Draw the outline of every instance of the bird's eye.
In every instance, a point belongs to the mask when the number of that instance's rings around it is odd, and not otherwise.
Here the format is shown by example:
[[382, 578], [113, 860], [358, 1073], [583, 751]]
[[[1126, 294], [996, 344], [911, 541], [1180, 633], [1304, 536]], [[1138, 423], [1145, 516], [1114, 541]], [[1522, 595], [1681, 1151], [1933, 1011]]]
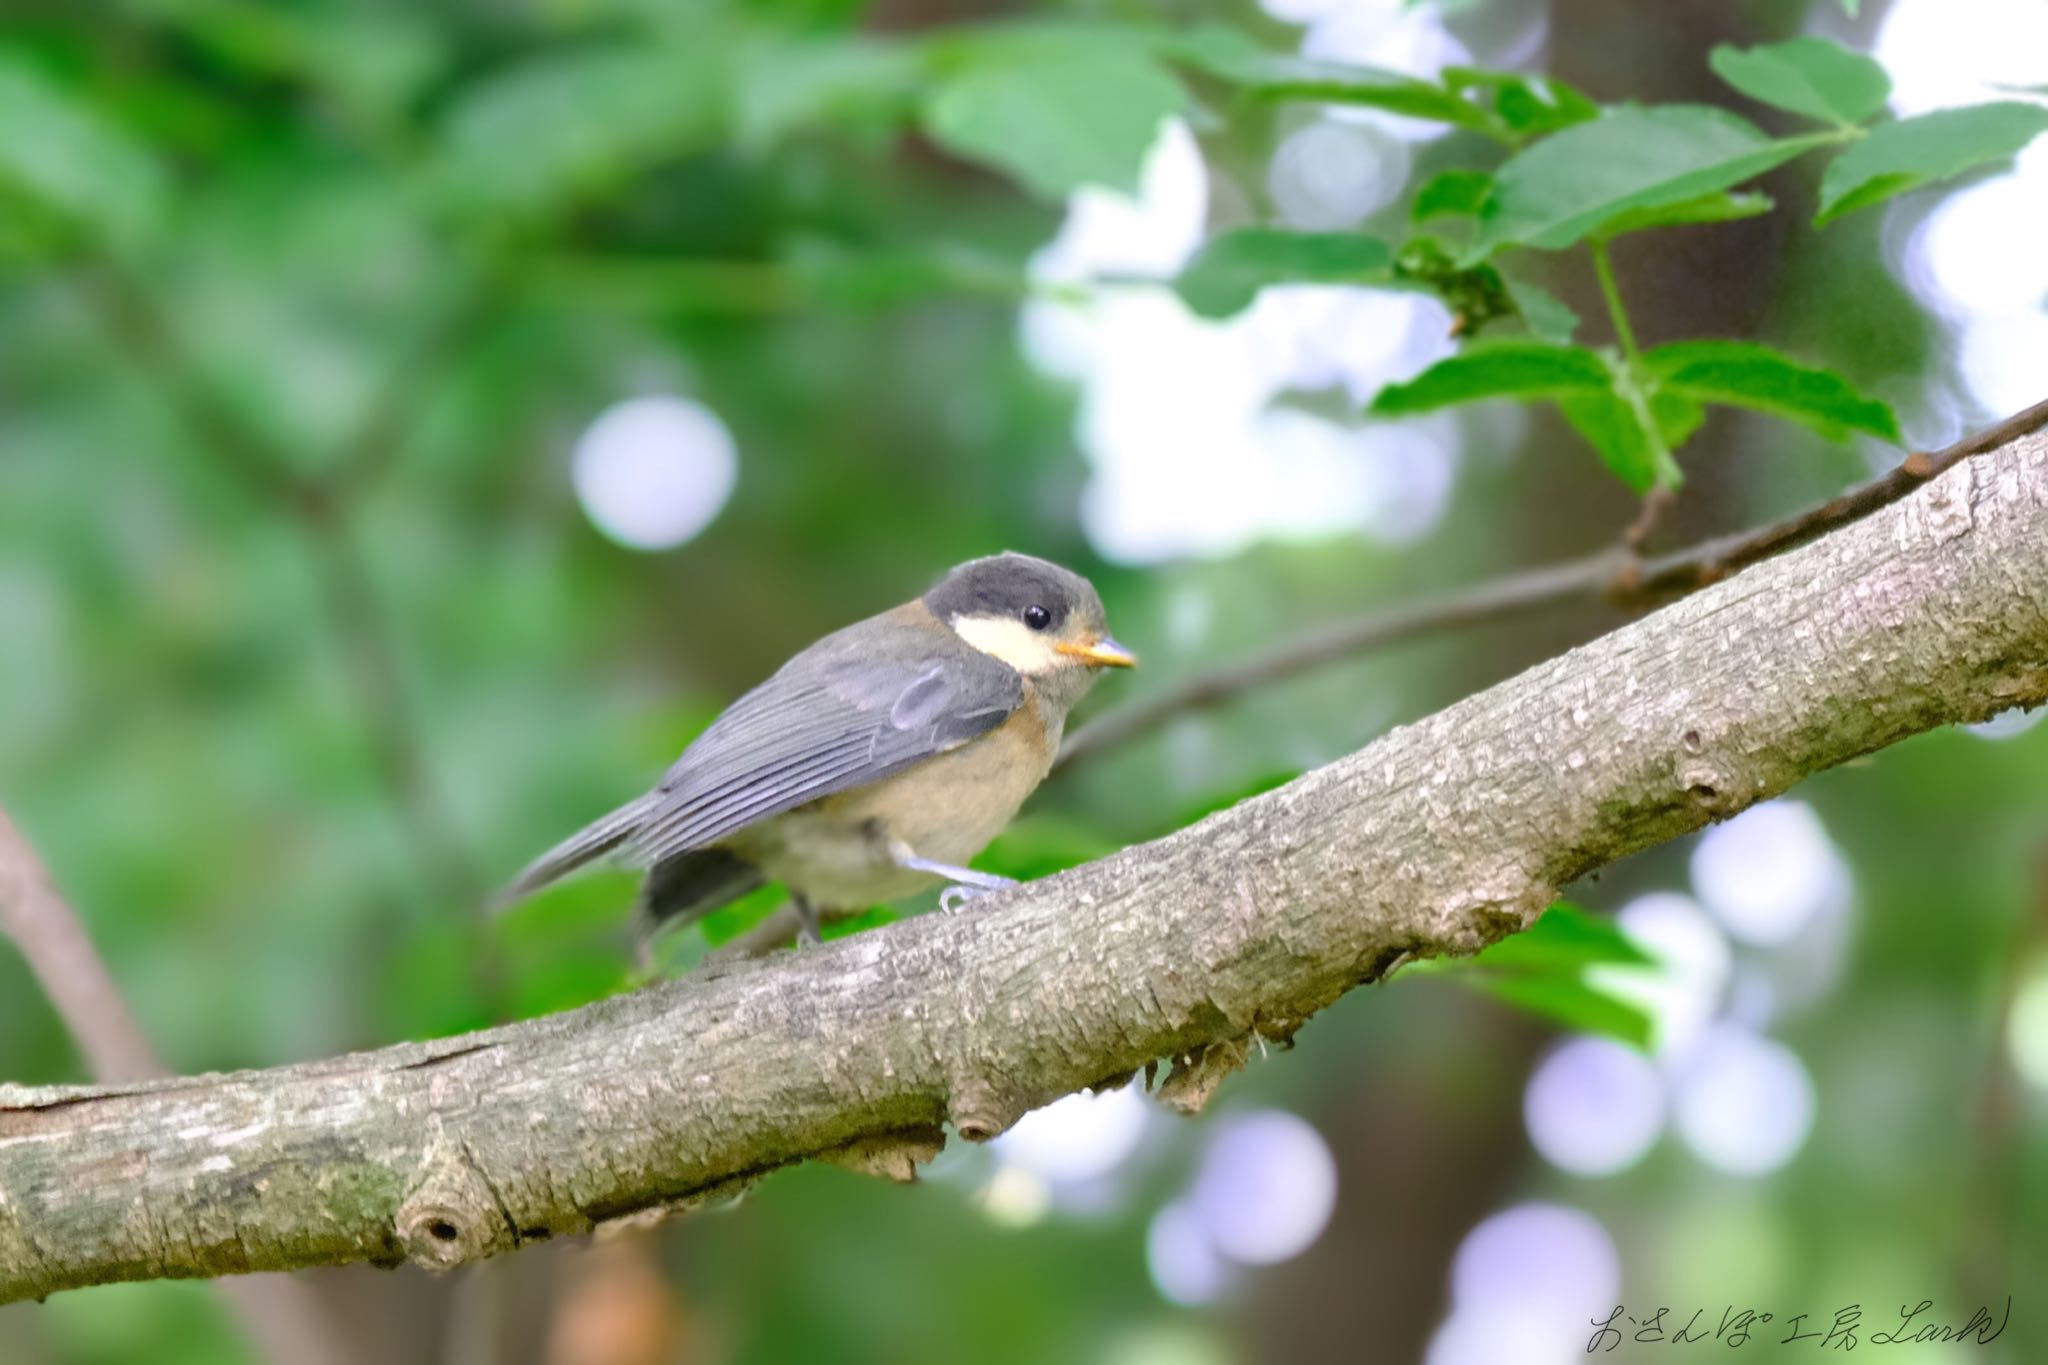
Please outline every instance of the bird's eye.
[[1026, 625], [1033, 630], [1042, 631], [1050, 626], [1052, 619], [1050, 611], [1042, 605], [1033, 605], [1026, 608], [1022, 614], [1022, 618]]

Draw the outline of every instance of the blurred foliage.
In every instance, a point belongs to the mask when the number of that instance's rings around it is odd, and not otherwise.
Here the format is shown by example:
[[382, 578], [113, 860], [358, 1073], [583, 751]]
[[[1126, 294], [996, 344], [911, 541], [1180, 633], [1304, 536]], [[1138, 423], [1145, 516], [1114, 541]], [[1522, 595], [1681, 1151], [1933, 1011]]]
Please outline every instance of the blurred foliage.
[[1653, 1038], [1653, 1019], [1641, 1007], [1588, 979], [1588, 969], [1598, 967], [1649, 967], [1654, 960], [1610, 921], [1594, 917], [1576, 905], [1561, 901], [1547, 909], [1528, 929], [1500, 940], [1470, 959], [1422, 960], [1409, 969], [1443, 975], [1580, 1032], [1617, 1038], [1638, 1048], [1647, 1049]]
[[[1552, 53], [1607, 83], [1456, 67], [1431, 80], [1293, 56], [1294, 31], [1225, 0], [1175, 6], [1171, 25], [1141, 6], [591, 0], [425, 6], [237, 0], [25, 1], [0, 27], [0, 798], [40, 845], [164, 1054], [186, 1070], [278, 1063], [567, 1007], [631, 983], [624, 874], [578, 879], [491, 929], [470, 912], [526, 856], [648, 782], [724, 702], [818, 634], [919, 591], [950, 562], [1010, 545], [1089, 571], [1148, 669], [1102, 688], [1097, 707], [1373, 602], [1610, 543], [1637, 510], [1630, 492], [1689, 481], [1675, 524], [1701, 534], [1775, 515], [1863, 474], [1866, 445], [1942, 381], [1932, 334], [1885, 271], [1875, 204], [2013, 154], [2048, 122], [2030, 103], [1892, 120], [1868, 59], [1792, 32], [1804, 6], [1704, 7], [1739, 32], [1707, 60], [1763, 122], [1700, 105], [1701, 52], [1654, 48], [1660, 14], [1559, 25]], [[1626, 947], [1570, 912], [1459, 974], [1523, 1007], [1510, 1014], [1424, 979], [1353, 996], [1225, 1089], [1220, 1105], [1289, 1104], [1318, 1119], [1338, 1156], [1343, 1195], [1325, 1243], [1208, 1314], [1169, 1308], [1145, 1281], [1146, 1220], [1186, 1181], [1202, 1128], [1161, 1136], [1101, 1206], [1000, 1228], [973, 1194], [988, 1154], [953, 1154], [931, 1189], [903, 1192], [822, 1168], [775, 1177], [743, 1211], [684, 1223], [663, 1247], [704, 1358], [1034, 1361], [1317, 1357], [1368, 1330], [1398, 1359], [1439, 1320], [1448, 1248], [1492, 1202], [1534, 1193], [1593, 1208], [1627, 1251], [1631, 1297], [1946, 1297], [2043, 1282], [2048, 1189], [1979, 1172], [2048, 1169], [2039, 1105], [2011, 1095], [1997, 1052], [2006, 964], [2043, 953], [2044, 729], [2002, 744], [1932, 735], [1809, 789], [1855, 871], [1859, 932], [1841, 988], [1784, 1027], [1818, 1081], [1820, 1125], [1793, 1168], [1757, 1183], [1709, 1174], [1669, 1145], [1605, 1183], [1548, 1173], [1520, 1140], [1518, 1093], [1540, 1014], [1630, 1034], [1584, 968]], [[1224, 317], [1281, 281], [1378, 283], [1445, 299], [1464, 349], [1374, 402], [1379, 413], [1452, 409], [1470, 441], [1446, 523], [1407, 549], [1337, 536], [1144, 569], [1102, 563], [1082, 533], [1074, 395], [1023, 361], [1016, 304], [1075, 294], [1029, 272], [1076, 185], [1129, 185], [1167, 112], [1200, 130], [1218, 182], [1211, 241], [1175, 283], [1196, 312]], [[1592, 612], [1359, 660], [1240, 700], [1050, 786], [984, 865], [1037, 876], [1183, 825], [1609, 624]], [[567, 476], [574, 436], [621, 396], [686, 391], [727, 421], [743, 454], [736, 494], [701, 538], [662, 556], [622, 550], [584, 520]], [[1258, 169], [1281, 137], [1326, 104], [1438, 121], [1453, 133], [1418, 153], [1413, 193], [1352, 234], [1298, 232], [1278, 223]], [[196, 1285], [98, 1290], [3, 1314], [9, 1360], [214, 1362], [241, 1349], [215, 1298]], [[79, 1061], [16, 958], [0, 953], [0, 1077], [73, 1079]], [[389, 1276], [354, 1322], [434, 1359], [453, 1295]], [[1574, 895], [1597, 908], [1683, 881], [1684, 848], [1653, 853]], [[772, 893], [716, 915], [675, 966], [770, 910]], [[1500, 395], [1557, 404], [1519, 424], [1469, 401]], [[1563, 459], [1578, 433], [1627, 487]], [[1754, 299], [1754, 338], [1713, 309], [1728, 294]], [[1618, 238], [1638, 297], [1624, 309], [1613, 259]], [[1716, 233], [1754, 253], [1711, 267]]]

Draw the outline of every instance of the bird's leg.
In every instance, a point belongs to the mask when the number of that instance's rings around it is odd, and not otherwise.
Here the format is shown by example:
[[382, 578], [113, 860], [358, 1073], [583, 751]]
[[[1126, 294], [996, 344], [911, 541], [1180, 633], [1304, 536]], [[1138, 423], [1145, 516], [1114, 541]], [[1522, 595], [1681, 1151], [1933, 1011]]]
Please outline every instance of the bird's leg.
[[985, 893], [1018, 885], [1014, 879], [923, 858], [900, 841], [892, 840], [889, 846], [890, 859], [899, 867], [943, 877], [952, 883], [942, 890], [939, 899], [940, 909], [948, 914], [956, 911], [968, 900]]
[[795, 945], [800, 949], [808, 945], [817, 945], [822, 943], [819, 911], [808, 899], [792, 892], [790, 902], [799, 922], [799, 933]]

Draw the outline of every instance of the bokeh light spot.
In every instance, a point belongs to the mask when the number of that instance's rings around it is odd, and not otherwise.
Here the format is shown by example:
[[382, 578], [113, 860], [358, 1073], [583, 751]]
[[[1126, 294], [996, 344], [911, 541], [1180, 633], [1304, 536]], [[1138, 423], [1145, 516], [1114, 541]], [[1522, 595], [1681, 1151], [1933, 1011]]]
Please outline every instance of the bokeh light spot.
[[1218, 1254], [1209, 1241], [1203, 1221], [1188, 1202], [1174, 1202], [1160, 1209], [1148, 1227], [1146, 1250], [1148, 1271], [1157, 1291], [1169, 1301], [1188, 1307], [1212, 1302], [1228, 1287], [1232, 1269]]
[[663, 550], [685, 543], [701, 532], [724, 506], [737, 479], [737, 449], [727, 426], [703, 404], [674, 395], [645, 395], [620, 402], [602, 412], [577, 441], [572, 460], [572, 483], [586, 515], [605, 536], [622, 545], [639, 550]]
[[1816, 1104], [1813, 1083], [1800, 1059], [1782, 1044], [1731, 1025], [1719, 1025], [1708, 1031], [1688, 1053], [1675, 1079], [1675, 1124], [1686, 1144], [1704, 1163], [1726, 1173], [1756, 1177], [1780, 1168], [1798, 1152], [1812, 1128]]
[[1334, 1210], [1337, 1187], [1336, 1164], [1326, 1143], [1311, 1125], [1292, 1113], [1268, 1109], [1234, 1116], [1217, 1125], [1190, 1197], [1209, 1244], [1232, 1260], [1247, 1264], [1273, 1264], [1290, 1258], [1305, 1250], [1320, 1235]]
[[2005, 87], [2048, 84], [2048, 5], [2038, 0], [1896, 0], [1886, 11], [1872, 51], [1893, 79], [1892, 108], [1904, 116], [2013, 96]]
[[1275, 151], [1268, 172], [1268, 186], [1280, 218], [1289, 225], [1306, 231], [1331, 231], [1352, 228], [1397, 196], [1410, 174], [1410, 155], [1404, 145], [1370, 126], [1325, 119], [1310, 123], [1289, 134]]
[[2015, 995], [2007, 1025], [2007, 1041], [2014, 1068], [2028, 1084], [2042, 1091], [2048, 1091], [2048, 967], [2035, 971], [2023, 984]]
[[1691, 857], [1692, 882], [1700, 900], [1733, 937], [1750, 944], [1779, 945], [1796, 938], [1822, 910], [1845, 903], [1850, 889], [1848, 869], [1814, 811], [1802, 802], [1779, 800], [1758, 805], [1705, 832]]
[[1725, 936], [1692, 899], [1674, 891], [1647, 894], [1626, 904], [1617, 915], [1618, 924], [1656, 963], [1649, 967], [1602, 965], [1588, 969], [1588, 982], [1641, 1006], [1652, 1017], [1654, 1048], [1660, 1057], [1680, 1054], [1698, 1037], [1719, 1008], [1730, 980], [1732, 953]]
[[1582, 1357], [1589, 1323], [1611, 1311], [1621, 1292], [1620, 1260], [1614, 1242], [1600, 1221], [1582, 1210], [1548, 1203], [1526, 1203], [1490, 1216], [1468, 1232], [1454, 1257], [1451, 1273], [1452, 1314], [1430, 1345], [1428, 1365], [1496, 1365], [1510, 1361], [1544, 1362]]
[[1135, 1150], [1144, 1133], [1148, 1114], [1147, 1103], [1132, 1085], [1097, 1094], [1074, 1093], [1026, 1115], [992, 1144], [1004, 1163], [1020, 1167], [1053, 1184], [1087, 1182], [1109, 1174]]
[[1043, 1220], [1051, 1209], [1051, 1191], [1046, 1182], [1033, 1172], [1017, 1166], [1004, 1166], [999, 1168], [980, 1195], [984, 1210], [991, 1221], [1004, 1226], [1021, 1228], [1033, 1225]]
[[1651, 1062], [1637, 1051], [1608, 1039], [1581, 1036], [1560, 1044], [1538, 1065], [1524, 1094], [1524, 1116], [1533, 1146], [1556, 1167], [1576, 1174], [1594, 1176], [1612, 1175], [1637, 1163], [1656, 1141], [1664, 1120], [1663, 1082]]
[[1965, 731], [1980, 739], [1996, 742], [2012, 739], [2029, 732], [2048, 716], [2048, 707], [2040, 707], [2030, 710], [2015, 707], [1993, 716], [1985, 721], [1963, 727]]

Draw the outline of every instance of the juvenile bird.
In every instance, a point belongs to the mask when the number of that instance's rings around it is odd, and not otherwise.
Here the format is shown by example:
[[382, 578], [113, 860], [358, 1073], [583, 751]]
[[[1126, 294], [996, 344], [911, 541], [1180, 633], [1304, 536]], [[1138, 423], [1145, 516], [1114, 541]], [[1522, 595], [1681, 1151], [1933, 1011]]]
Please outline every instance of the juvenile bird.
[[1134, 667], [1135, 657], [1108, 634], [1100, 597], [1086, 579], [1042, 559], [1009, 552], [961, 564], [922, 597], [837, 631], [805, 649], [724, 711], [686, 750], [655, 789], [594, 822], [525, 868], [501, 899], [508, 904], [606, 854], [647, 870], [638, 902], [645, 928], [693, 920], [771, 880], [786, 887], [809, 941], [817, 941], [821, 914], [855, 911], [949, 881], [943, 904], [1012, 882], [965, 866], [998, 834], [1052, 767], [1068, 712], [1106, 667]]

